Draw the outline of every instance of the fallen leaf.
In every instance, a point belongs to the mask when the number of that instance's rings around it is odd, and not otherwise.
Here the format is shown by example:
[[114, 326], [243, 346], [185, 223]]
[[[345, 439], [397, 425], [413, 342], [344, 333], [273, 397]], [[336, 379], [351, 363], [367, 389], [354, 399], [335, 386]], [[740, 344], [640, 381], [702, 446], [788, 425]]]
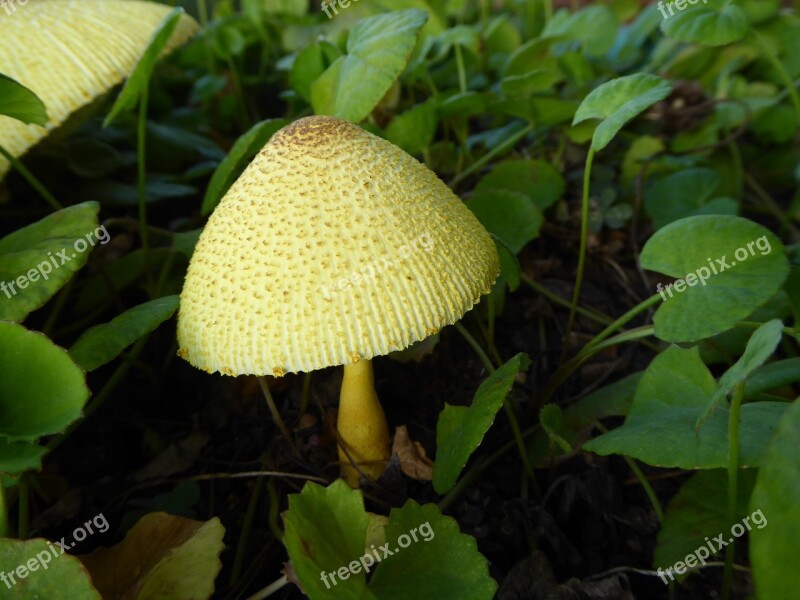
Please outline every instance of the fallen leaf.
[[433, 474], [433, 461], [426, 457], [426, 453], [423, 447], [419, 442], [415, 442], [411, 440], [406, 426], [399, 426], [396, 430], [393, 443], [392, 453], [398, 456], [403, 473], [414, 479], [422, 481], [431, 481]]

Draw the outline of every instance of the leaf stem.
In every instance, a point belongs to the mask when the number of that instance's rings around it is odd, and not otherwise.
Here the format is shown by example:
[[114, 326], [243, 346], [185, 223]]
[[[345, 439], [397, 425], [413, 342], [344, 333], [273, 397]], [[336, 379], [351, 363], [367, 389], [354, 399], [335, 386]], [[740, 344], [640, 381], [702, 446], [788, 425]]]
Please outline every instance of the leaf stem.
[[583, 279], [585, 264], [588, 235], [589, 207], [589, 197], [591, 172], [595, 153], [594, 149], [590, 147], [586, 160], [584, 174], [582, 204], [581, 233], [577, 272], [566, 330], [562, 355], [562, 362], [567, 350], [569, 339], [573, 330], [576, 310], [580, 296]]
[[450, 180], [449, 186], [453, 187], [477, 170], [481, 168], [497, 156], [507, 151], [534, 129], [534, 124], [530, 123], [524, 127], [491, 150], [479, 159], [470, 165], [463, 171]]
[[[741, 382], [734, 387], [729, 416], [729, 450], [728, 473], [728, 516], [731, 523], [736, 519], [738, 490], [739, 454], [739, 441], [741, 406], [744, 396], [744, 382]], [[726, 548], [722, 596], [723, 600], [728, 600], [730, 596], [732, 580], [732, 572], [735, 549], [735, 537]]]
[[59, 210], [64, 208], [38, 179], [16, 158], [11, 155], [1, 144], [0, 147], [0, 152], [9, 162], [14, 169], [20, 173], [23, 177], [54, 210]]

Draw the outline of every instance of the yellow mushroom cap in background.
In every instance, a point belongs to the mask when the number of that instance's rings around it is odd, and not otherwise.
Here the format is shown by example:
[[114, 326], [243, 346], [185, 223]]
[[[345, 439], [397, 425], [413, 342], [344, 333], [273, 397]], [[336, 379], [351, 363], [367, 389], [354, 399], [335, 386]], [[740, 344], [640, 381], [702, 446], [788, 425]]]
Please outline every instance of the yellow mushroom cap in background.
[[499, 272], [499, 258], [492, 238], [465, 205], [432, 171], [399, 148], [349, 122], [329, 117], [307, 117], [288, 125], [274, 135], [223, 198], [200, 236], [185, 279], [178, 321], [179, 354], [199, 369], [227, 374], [279, 375], [349, 363], [403, 349], [461, 318], [490, 289]]
[[[49, 120], [47, 126], [27, 125], [9, 117], [0, 116], [0, 143], [13, 157], [19, 157], [67, 119], [74, 112], [121, 82], [129, 76], [149, 44], [154, 32], [173, 7], [140, 0], [30, 0], [24, 5], [18, 2], [6, 4], [6, 10], [0, 10], [0, 73], [11, 77], [37, 94], [45, 104]], [[198, 31], [199, 26], [190, 16], [182, 15], [167, 48], [172, 49], [182, 44]], [[0, 180], [6, 174], [10, 163], [0, 155]]]

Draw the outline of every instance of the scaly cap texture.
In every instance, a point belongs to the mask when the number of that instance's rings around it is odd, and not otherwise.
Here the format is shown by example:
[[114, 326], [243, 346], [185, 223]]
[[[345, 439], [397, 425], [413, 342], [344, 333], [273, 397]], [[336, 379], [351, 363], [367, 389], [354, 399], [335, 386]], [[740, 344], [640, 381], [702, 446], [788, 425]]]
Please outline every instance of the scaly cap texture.
[[429, 169], [396, 146], [348, 122], [330, 117], [309, 117], [294, 122], [276, 133], [225, 195], [201, 235], [189, 267], [182, 295], [178, 323], [179, 354], [197, 367], [226, 374], [273, 374], [312, 370], [367, 359], [404, 348], [456, 321], [489, 291], [499, 272], [499, 258], [492, 238], [459, 198]]
[[[19, 157], [75, 112], [129, 76], [148, 45], [155, 30], [173, 7], [137, 0], [29, 0], [28, 4], [8, 3], [5, 10], [0, 10], [0, 72], [16, 80], [36, 93], [44, 102], [50, 120], [46, 127], [27, 125], [6, 116], [0, 116], [0, 143], [15, 157]], [[190, 16], [183, 15], [170, 41], [169, 49], [180, 46], [200, 28]], [[0, 155], [0, 180], [6, 174], [10, 163]]]

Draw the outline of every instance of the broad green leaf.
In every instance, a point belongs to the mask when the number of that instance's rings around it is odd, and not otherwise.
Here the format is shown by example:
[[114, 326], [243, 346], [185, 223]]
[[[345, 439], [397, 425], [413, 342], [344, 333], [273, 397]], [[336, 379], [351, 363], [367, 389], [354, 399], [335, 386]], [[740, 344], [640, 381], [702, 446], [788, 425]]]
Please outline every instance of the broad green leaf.
[[501, 80], [500, 84], [502, 92], [509, 96], [518, 96], [529, 97], [536, 93], [541, 93], [549, 91], [557, 82], [564, 78], [562, 75], [551, 69], [536, 68], [523, 75], [516, 75], [507, 77]]
[[[751, 509], [762, 511], [766, 527], [752, 531], [750, 537], [750, 556], [757, 595], [760, 600], [782, 600], [793, 597], [800, 588], [800, 571], [793, 560], [787, 559], [796, 553], [797, 541], [800, 537], [800, 520], [797, 515], [800, 504], [800, 456], [797, 451], [797, 445], [800, 438], [800, 401], [795, 400], [786, 411], [764, 456], [750, 504]], [[766, 524], [768, 518], [771, 525]]]
[[392, 120], [386, 130], [386, 139], [413, 155], [419, 155], [430, 146], [433, 140], [438, 121], [436, 107], [434, 101], [428, 101], [417, 105], [397, 116]]
[[222, 566], [220, 555], [225, 547], [223, 540], [225, 530], [218, 517], [204, 522], [171, 515], [161, 512], [146, 515], [129, 531], [123, 541], [110, 548], [99, 548], [90, 554], [81, 556], [81, 560], [92, 575], [93, 582], [104, 598], [129, 598], [137, 600], [208, 600], [214, 592], [214, 581]]
[[15, 80], [0, 73], [0, 114], [16, 119], [26, 124], [33, 124], [44, 126], [48, 123], [48, 118], [45, 105], [35, 93]]
[[352, 575], [335, 585], [324, 582], [320, 575], [322, 571], [330, 573], [365, 555], [365, 542], [370, 519], [365, 511], [362, 495], [348, 486], [343, 480], [339, 479], [326, 488], [313, 483], [307, 483], [299, 494], [290, 494], [288, 501], [289, 509], [282, 514], [285, 530], [283, 541], [294, 569], [307, 595], [311, 598], [324, 598], [328, 597], [360, 599], [373, 597], [365, 592], [366, 580], [363, 572]]
[[[8, 582], [1, 585], [2, 595], [7, 598], [61, 600], [102, 600], [99, 592], [93, 587], [91, 579], [85, 568], [76, 557], [64, 553], [49, 540], [39, 538], [22, 541], [3, 537], [0, 541], [0, 571]], [[24, 571], [26, 577], [20, 577], [20, 566]]]
[[752, 372], [747, 379], [745, 387], [745, 399], [751, 398], [758, 394], [793, 384], [800, 381], [800, 358], [791, 358], [770, 363], [763, 366]]
[[313, 83], [335, 60], [341, 56], [341, 52], [337, 46], [325, 40], [321, 40], [311, 44], [298, 54], [292, 66], [290, 73], [290, 84], [300, 97], [309, 102], [311, 101], [311, 87]]
[[0, 322], [0, 384], [0, 436], [5, 436], [12, 441], [33, 441], [44, 435], [61, 432], [73, 421], [81, 416], [81, 411], [89, 396], [83, 373], [62, 348], [56, 346], [43, 334], [30, 331], [15, 323]]
[[655, 333], [660, 339], [671, 342], [697, 341], [729, 329], [771, 298], [780, 288], [790, 269], [780, 240], [767, 229], [749, 220], [734, 216], [710, 215], [689, 217], [672, 223], [657, 231], [644, 246], [640, 258], [641, 267], [681, 279], [669, 287], [658, 289], [664, 301], [654, 316]]
[[[727, 471], [719, 469], [697, 472], [682, 485], [680, 489], [671, 500], [659, 531], [653, 559], [653, 568], [661, 568], [665, 570], [706, 544], [706, 540], [724, 532], [724, 542], [732, 537], [730, 531], [732, 526], [750, 514], [747, 508], [757, 471], [753, 469], [740, 470], [735, 520], [732, 522], [728, 513], [727, 486]], [[703, 560], [710, 562], [716, 553], [707, 548], [708, 557]], [[714, 543], [714, 548], [718, 550], [718, 543]]]
[[427, 20], [427, 14], [419, 9], [410, 9], [369, 17], [359, 22], [351, 32], [347, 44], [347, 55], [339, 58], [313, 83], [311, 91], [312, 104], [316, 113], [334, 116], [355, 122], [363, 120], [380, 101], [405, 68], [416, 41], [418, 33]]
[[550, 163], [538, 160], [509, 160], [500, 163], [494, 167], [492, 171], [481, 179], [474, 190], [480, 192], [495, 190], [506, 190], [520, 193], [526, 195], [542, 212], [550, 206], [563, 195], [566, 187], [563, 177]]
[[720, 187], [721, 179], [715, 170], [704, 168], [690, 168], [666, 176], [657, 180], [647, 188], [644, 194], [644, 208], [653, 219], [655, 227], [659, 229], [670, 223], [683, 218], [700, 214], [735, 214], [738, 208], [736, 201], [728, 198], [714, 198], [714, 193]]
[[437, 423], [437, 449], [433, 475], [433, 486], [437, 493], [444, 494], [452, 488], [470, 456], [481, 443], [510, 390], [518, 373], [527, 370], [531, 360], [523, 353], [519, 353], [481, 383], [470, 407], [454, 406], [446, 403]]
[[717, 390], [712, 397], [706, 410], [697, 426], [701, 425], [708, 413], [716, 407], [739, 384], [744, 382], [754, 370], [760, 367], [772, 356], [781, 340], [783, 331], [783, 323], [778, 319], [774, 319], [760, 326], [750, 338], [743, 354], [737, 362], [733, 365], [720, 377]]
[[140, 305], [124, 312], [108, 323], [92, 327], [83, 334], [70, 349], [70, 354], [75, 362], [86, 371], [91, 371], [96, 369], [117, 357], [124, 349], [144, 335], [152, 331], [174, 314], [178, 307], [179, 296], [166, 296]]
[[488, 231], [499, 238], [515, 253], [519, 253], [526, 244], [537, 237], [544, 220], [542, 214], [533, 202], [526, 196], [516, 192], [501, 190], [476, 192], [466, 203], [468, 208], [473, 212]]
[[215, 171], [209, 183], [201, 209], [203, 216], [211, 213], [236, 179], [244, 169], [246, 165], [277, 131], [289, 122], [285, 119], [268, 119], [258, 123], [237, 139], [228, 155], [224, 158]]
[[440, 102], [438, 109], [441, 116], [451, 116], [455, 115], [462, 116], [469, 116], [481, 114], [486, 110], [486, 101], [483, 95], [477, 92], [472, 91], [468, 91], [463, 93], [458, 93], [448, 97]]
[[44, 305], [87, 261], [92, 247], [107, 238], [105, 230], [98, 228], [97, 214], [100, 206], [95, 202], [87, 202], [63, 209], [51, 214], [39, 221], [15, 231], [0, 240], [0, 320], [22, 321], [28, 314]]
[[108, 126], [122, 113], [133, 109], [142, 95], [148, 88], [155, 65], [158, 59], [167, 49], [171, 38], [179, 22], [185, 11], [180, 7], [176, 7], [166, 15], [159, 26], [154, 32], [151, 40], [147, 48], [139, 60], [133, 72], [127, 80], [104, 122], [104, 126]]
[[[487, 560], [478, 552], [474, 538], [460, 533], [456, 520], [443, 516], [435, 504], [419, 505], [411, 499], [401, 508], [392, 508], [389, 518], [365, 512], [361, 493], [350, 488], [341, 479], [326, 488], [312, 483], [306, 484], [301, 493], [289, 495], [289, 510], [283, 513], [285, 532], [283, 540], [300, 584], [309, 598], [332, 598], [336, 600], [382, 600], [411, 598], [423, 588], [430, 597], [454, 600], [465, 597], [490, 600], [496, 589], [496, 583], [489, 577]], [[372, 574], [370, 583], [366, 583], [366, 571]]]
[[37, 470], [41, 469], [42, 463], [42, 458], [47, 451], [47, 449], [32, 443], [26, 442], [10, 442], [3, 438], [0, 438], [0, 473], [7, 475], [15, 475], [30, 470]]
[[381, 562], [368, 586], [374, 597], [383, 600], [406, 600], [420, 597], [420, 590], [424, 590], [424, 597], [445, 600], [455, 600], [467, 598], [474, 600], [492, 600], [497, 589], [497, 583], [490, 577], [487, 560], [479, 553], [475, 539], [460, 532], [457, 521], [451, 517], [443, 516], [435, 504], [420, 505], [410, 499], [402, 508], [392, 508], [385, 530], [385, 540], [396, 554]]
[[497, 236], [492, 234], [498, 253], [500, 260], [500, 277], [507, 283], [510, 290], [514, 291], [519, 287], [521, 279], [521, 268], [517, 256], [505, 242]]
[[616, 135], [624, 125], [654, 104], [666, 98], [672, 91], [671, 84], [657, 76], [643, 73], [639, 73], [614, 79], [605, 83], [594, 90], [584, 99], [574, 116], [573, 125], [589, 119], [603, 119], [595, 131], [592, 142], [592, 149], [596, 151], [602, 150]]
[[[601, 455], [622, 454], [638, 459], [652, 466], [697, 469], [723, 468], [728, 464], [728, 428], [729, 408], [725, 406], [711, 414], [703, 427], [697, 432], [695, 425], [717, 388], [713, 377], [700, 359], [698, 347], [686, 350], [673, 346], [656, 357], [646, 371], [637, 389], [634, 401], [624, 425], [583, 444], [584, 449]], [[774, 402], [745, 403], [741, 410], [740, 437], [740, 466], [751, 467], [760, 464], [765, 447], [786, 407], [786, 403]]]
[[542, 38], [550, 38], [554, 36], [564, 39], [580, 42], [583, 51], [590, 57], [601, 57], [613, 47], [617, 32], [617, 20], [615, 14], [605, 5], [590, 5], [570, 14], [567, 10], [560, 11], [550, 21], [542, 34]]
[[564, 427], [563, 417], [563, 413], [560, 407], [554, 404], [547, 404], [542, 409], [539, 416], [541, 426], [547, 434], [551, 441], [559, 447], [565, 452], [571, 452], [573, 446], [560, 434]]
[[[594, 392], [563, 409], [561, 427], [555, 429], [563, 439], [569, 443], [571, 452], [579, 448], [580, 444], [588, 437], [590, 430], [596, 421], [611, 416], [624, 416], [628, 414], [638, 384], [643, 373], [635, 373]], [[534, 465], [545, 465], [553, 454], [562, 454], [557, 447], [551, 447], [547, 433], [539, 429], [528, 444], [531, 460]]]
[[662, 22], [661, 29], [666, 35], [683, 42], [692, 42], [708, 46], [722, 46], [743, 38], [748, 28], [748, 20], [746, 12], [740, 7], [730, 2], [723, 3], [713, 0], [718, 6], [705, 5], [689, 6], [682, 11], [672, 9], [675, 14], [671, 15], [665, 10], [669, 16]]

